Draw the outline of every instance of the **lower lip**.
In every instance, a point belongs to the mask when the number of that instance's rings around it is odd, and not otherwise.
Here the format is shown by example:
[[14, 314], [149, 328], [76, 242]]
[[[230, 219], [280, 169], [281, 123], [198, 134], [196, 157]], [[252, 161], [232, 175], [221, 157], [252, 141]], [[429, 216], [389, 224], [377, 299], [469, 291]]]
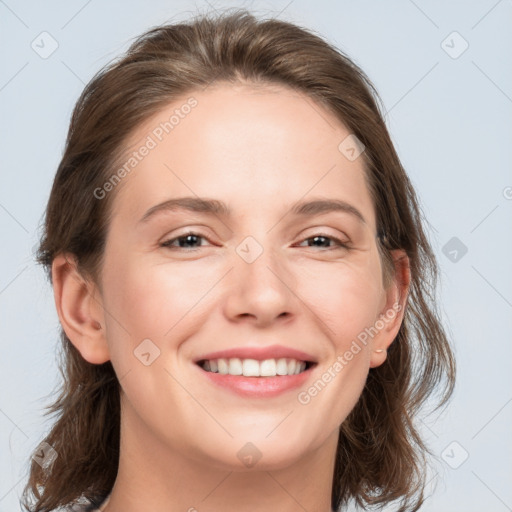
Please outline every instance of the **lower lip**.
[[300, 387], [310, 376], [312, 371], [316, 365], [309, 368], [300, 374], [271, 377], [249, 377], [215, 373], [204, 370], [198, 365], [196, 365], [201, 373], [216, 385], [229, 390], [243, 397], [268, 398], [274, 397], [286, 392]]

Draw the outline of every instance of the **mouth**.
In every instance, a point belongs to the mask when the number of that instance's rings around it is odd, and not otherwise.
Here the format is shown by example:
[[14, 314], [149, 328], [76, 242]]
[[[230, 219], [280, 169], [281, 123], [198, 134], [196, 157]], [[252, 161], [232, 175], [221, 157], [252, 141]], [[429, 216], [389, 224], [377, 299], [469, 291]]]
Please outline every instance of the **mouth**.
[[262, 378], [283, 377], [302, 374], [317, 365], [315, 362], [291, 358], [272, 358], [260, 360], [249, 358], [217, 358], [215, 359], [203, 359], [196, 362], [199, 367], [206, 372], [222, 375], [241, 376], [245, 377]]
[[194, 364], [198, 370], [210, 383], [214, 385], [214, 389], [247, 399], [270, 399], [284, 395], [288, 399], [295, 399], [294, 395], [289, 393], [297, 392], [300, 387], [307, 385], [307, 381], [312, 378], [314, 370], [318, 363], [311, 361], [289, 358], [267, 359], [262, 360], [235, 358], [220, 358], [216, 359], [201, 359]]

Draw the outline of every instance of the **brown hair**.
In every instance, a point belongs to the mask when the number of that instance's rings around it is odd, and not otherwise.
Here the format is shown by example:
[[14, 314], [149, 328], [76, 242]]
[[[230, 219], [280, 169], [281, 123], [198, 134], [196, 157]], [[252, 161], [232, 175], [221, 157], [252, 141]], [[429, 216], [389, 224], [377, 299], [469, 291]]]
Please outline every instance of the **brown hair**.
[[[332, 493], [333, 511], [352, 500], [363, 507], [399, 501], [401, 510], [417, 510], [424, 499], [427, 448], [421, 438], [414, 419], [420, 407], [435, 390], [438, 394], [437, 406], [445, 405], [454, 388], [455, 365], [450, 345], [437, 311], [435, 294], [438, 276], [437, 261], [424, 232], [419, 201], [394, 149], [381, 112], [380, 99], [369, 79], [349, 58], [312, 32], [278, 19], [258, 20], [244, 9], [215, 16], [209, 14], [198, 16], [189, 22], [155, 27], [139, 37], [122, 57], [99, 71], [85, 88], [74, 109], [63, 155], [55, 177], [46, 211], [44, 229], [37, 256], [52, 283], [51, 264], [57, 253], [70, 253], [76, 257], [80, 273], [98, 283], [115, 191], [98, 201], [93, 191], [104, 184], [120, 164], [126, 141], [139, 125], [170, 103], [213, 82], [284, 85], [302, 93], [335, 114], [366, 147], [363, 154], [367, 183], [374, 203], [385, 282], [392, 271], [390, 249], [404, 249], [410, 259], [411, 285], [403, 322], [383, 365], [371, 369], [359, 402], [340, 427]], [[45, 440], [59, 455], [46, 470], [32, 460], [29, 479], [24, 491], [25, 509], [35, 512], [47, 511], [76, 501], [80, 495], [94, 501], [110, 493], [118, 471], [120, 415], [119, 383], [110, 361], [96, 366], [85, 361], [61, 329], [63, 385], [49, 412], [59, 415]], [[29, 506], [28, 493], [35, 499]]]

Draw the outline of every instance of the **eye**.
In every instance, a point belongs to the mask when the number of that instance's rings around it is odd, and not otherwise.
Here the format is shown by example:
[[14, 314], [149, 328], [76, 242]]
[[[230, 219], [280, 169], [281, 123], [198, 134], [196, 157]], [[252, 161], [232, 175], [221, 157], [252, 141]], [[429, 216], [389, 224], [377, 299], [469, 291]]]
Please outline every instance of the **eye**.
[[[321, 245], [314, 245], [313, 247], [322, 247], [328, 250], [343, 249], [349, 249], [349, 242], [344, 242], [339, 239], [335, 237], [324, 234], [319, 233], [311, 237], [304, 239], [302, 243], [312, 241], [315, 243], [319, 243]], [[329, 241], [334, 241], [337, 245], [333, 247], [326, 246], [326, 243], [329, 243]], [[313, 246], [308, 243], [308, 248]]]
[[[172, 250], [179, 249], [189, 249], [189, 251], [193, 251], [202, 246], [199, 240], [209, 240], [205, 237], [198, 233], [190, 231], [179, 236], [167, 240], [161, 243], [161, 247], [165, 247]], [[343, 249], [349, 249], [349, 242], [344, 242], [335, 237], [324, 234], [317, 234], [303, 240], [301, 244], [308, 241], [308, 247], [320, 247], [328, 250]], [[334, 242], [336, 246], [328, 247], [329, 242]], [[193, 246], [199, 242], [199, 246]], [[314, 241], [310, 245], [309, 241]], [[178, 245], [174, 244], [178, 241]], [[314, 244], [321, 244], [319, 245], [313, 245]]]
[[[172, 250], [176, 249], [187, 248], [193, 250], [197, 250], [193, 247], [190, 246], [194, 244], [199, 240], [207, 240], [206, 237], [191, 231], [184, 234], [174, 238], [167, 240], [160, 244], [162, 247], [166, 247]], [[178, 246], [173, 244], [178, 240]]]

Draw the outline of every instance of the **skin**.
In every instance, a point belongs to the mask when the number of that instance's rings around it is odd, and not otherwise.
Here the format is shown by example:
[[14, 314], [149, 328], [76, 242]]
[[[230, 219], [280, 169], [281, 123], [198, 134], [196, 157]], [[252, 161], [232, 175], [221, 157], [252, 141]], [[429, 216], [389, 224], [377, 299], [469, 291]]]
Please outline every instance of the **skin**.
[[[70, 255], [60, 254], [53, 262], [55, 302], [63, 328], [84, 359], [95, 365], [111, 360], [121, 384], [121, 450], [118, 475], [106, 511], [154, 511], [310, 511], [329, 512], [338, 429], [362, 393], [369, 370], [383, 363], [400, 326], [410, 280], [407, 256], [403, 251], [394, 251], [396, 275], [387, 290], [383, 287], [382, 264], [377, 251], [375, 212], [364, 177], [362, 156], [350, 162], [337, 147], [351, 132], [337, 119], [309, 98], [284, 87], [218, 84], [192, 94], [199, 104], [125, 177], [117, 189], [99, 286], [80, 277]], [[318, 363], [306, 385], [273, 398], [243, 398], [213, 385], [196, 368], [191, 360], [208, 352], [242, 346], [264, 346], [278, 343], [313, 354]], [[319, 378], [367, 327], [371, 326], [396, 304], [403, 307], [306, 406], [296, 398]], [[222, 199], [233, 211], [231, 218], [181, 210], [159, 214], [146, 224], [138, 221], [151, 206], [181, 195]], [[365, 224], [346, 212], [331, 212], [304, 219], [287, 213], [294, 201], [331, 198], [346, 200], [364, 215]], [[168, 106], [134, 132], [126, 149], [132, 149], [186, 100]], [[235, 250], [248, 235], [261, 245], [263, 253], [250, 265]], [[148, 367], [133, 355], [143, 339], [150, 339], [161, 353]], [[262, 455], [256, 465], [248, 469], [236, 455], [248, 441], [254, 444]], [[161, 247], [162, 242], [184, 235], [188, 228], [202, 236], [183, 247]], [[318, 243], [310, 238], [320, 234], [351, 242], [350, 249], [339, 248], [333, 239]]]

